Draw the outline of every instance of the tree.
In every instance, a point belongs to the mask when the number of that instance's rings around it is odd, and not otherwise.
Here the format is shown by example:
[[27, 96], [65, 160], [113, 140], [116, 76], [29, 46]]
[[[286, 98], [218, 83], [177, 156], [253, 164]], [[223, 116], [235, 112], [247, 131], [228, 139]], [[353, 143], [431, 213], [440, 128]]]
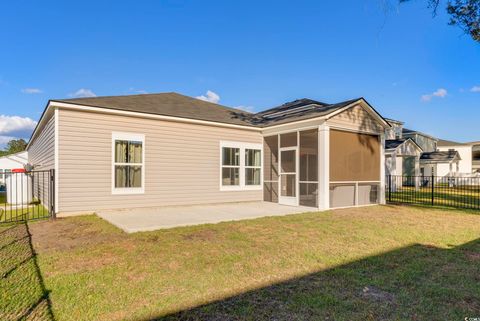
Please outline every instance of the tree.
[[[448, 0], [446, 10], [450, 18], [449, 24], [460, 27], [465, 33], [470, 35], [474, 41], [480, 42], [480, 0]], [[436, 15], [438, 7], [440, 6], [441, 0], [427, 0], [429, 8], [432, 8], [434, 17]], [[412, 0], [399, 0], [402, 3]]]
[[13, 139], [8, 142], [7, 145], [6, 149], [5, 149], [3, 154], [7, 155], [17, 153], [25, 150], [27, 145], [27, 142], [23, 139]]

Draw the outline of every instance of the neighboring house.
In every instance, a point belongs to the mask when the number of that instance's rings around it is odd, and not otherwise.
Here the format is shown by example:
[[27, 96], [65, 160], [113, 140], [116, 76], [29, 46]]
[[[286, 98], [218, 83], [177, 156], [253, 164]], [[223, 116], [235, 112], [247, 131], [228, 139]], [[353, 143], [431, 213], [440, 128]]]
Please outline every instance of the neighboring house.
[[0, 185], [5, 185], [5, 179], [8, 174], [14, 169], [23, 169], [28, 162], [28, 152], [26, 151], [20, 152], [0, 157]]
[[[465, 175], [473, 174], [472, 164], [473, 150], [472, 152], [473, 145], [466, 143], [461, 143], [445, 140], [438, 140], [437, 145], [438, 150], [446, 152], [454, 150], [459, 153], [460, 159], [458, 165], [458, 170], [456, 174]], [[449, 175], [450, 169], [445, 166], [439, 169], [438, 176], [442, 176]]]
[[388, 140], [392, 140], [399, 139], [403, 138], [403, 128], [404, 122], [388, 118], [385, 119], [390, 123], [391, 127], [386, 129], [385, 134], [385, 139]]
[[478, 142], [473, 142], [467, 143], [472, 146], [472, 172], [476, 173], [480, 173], [480, 142], [476, 141]]
[[447, 151], [438, 151], [422, 153], [420, 158], [421, 166], [420, 170], [422, 176], [439, 176], [439, 178], [449, 176], [455, 176], [459, 174], [459, 165], [461, 158], [457, 150], [449, 150]]
[[420, 167], [419, 161], [422, 150], [418, 144], [410, 137], [404, 138], [403, 135], [403, 127], [404, 123], [400, 121], [391, 119], [387, 119], [391, 126], [391, 128], [387, 128], [385, 135], [385, 170], [387, 175], [400, 176], [418, 176], [420, 173], [419, 169]]
[[335, 104], [327, 104], [307, 99], [298, 100], [256, 114], [252, 114], [174, 93], [101, 97], [49, 101], [28, 144], [29, 162], [36, 169], [55, 169], [55, 211], [61, 215], [75, 214], [107, 209], [252, 201], [268, 201], [288, 205], [310, 206], [318, 209], [384, 203], [384, 131], [391, 126], [362, 98]]
[[437, 150], [437, 145], [438, 139], [434, 137], [421, 132], [409, 129], [403, 128], [402, 133], [402, 137], [405, 138], [409, 138], [413, 139], [422, 150], [424, 152], [433, 152]]
[[410, 138], [400, 138], [402, 139], [385, 140], [385, 157], [386, 175], [416, 176], [420, 175], [420, 158], [422, 151], [420, 147]]
[[458, 175], [460, 172], [460, 162], [462, 158], [456, 150], [451, 148], [444, 150], [439, 149], [438, 145], [440, 140], [439, 139], [421, 132], [403, 128], [403, 137], [413, 139], [423, 151], [420, 157], [420, 174], [423, 176], [430, 176], [432, 175], [442, 177], [447, 176]]

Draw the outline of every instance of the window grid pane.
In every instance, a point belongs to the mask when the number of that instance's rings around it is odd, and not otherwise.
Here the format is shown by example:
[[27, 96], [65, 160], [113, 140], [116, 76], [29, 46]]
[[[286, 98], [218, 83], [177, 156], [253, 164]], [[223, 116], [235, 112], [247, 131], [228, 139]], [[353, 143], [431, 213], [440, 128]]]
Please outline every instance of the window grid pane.
[[234, 167], [226, 167], [222, 168], [222, 185], [227, 186], [236, 186], [240, 185], [240, 182], [239, 177], [240, 179], [239, 170], [241, 169]]
[[245, 165], [247, 166], [256, 167], [260, 167], [261, 165], [261, 152], [260, 150], [252, 149], [246, 149], [245, 152]]
[[118, 140], [115, 141], [115, 163], [135, 163], [139, 164], [142, 163], [142, 142]]
[[245, 184], [248, 185], [260, 185], [261, 169], [259, 168], [246, 168], [245, 173], [246, 178], [245, 179]]
[[141, 166], [119, 165], [115, 165], [115, 188], [140, 188], [142, 185], [142, 168]]
[[233, 166], [240, 166], [240, 149], [238, 148], [223, 147], [222, 154], [222, 165]]

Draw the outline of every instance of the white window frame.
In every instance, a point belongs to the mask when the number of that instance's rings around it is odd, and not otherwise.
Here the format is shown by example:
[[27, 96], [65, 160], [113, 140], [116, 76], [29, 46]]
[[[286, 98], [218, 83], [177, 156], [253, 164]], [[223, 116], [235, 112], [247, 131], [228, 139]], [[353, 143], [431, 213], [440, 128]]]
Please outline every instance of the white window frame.
[[[120, 132], [112, 132], [112, 164], [111, 171], [112, 177], [111, 181], [112, 187], [112, 194], [118, 195], [139, 194], [145, 194], [145, 135], [143, 134]], [[142, 142], [142, 163], [115, 163], [115, 143], [117, 140], [132, 141]], [[141, 187], [135, 187], [119, 188], [115, 187], [115, 165], [142, 166], [141, 175]]]
[[[259, 190], [263, 190], [263, 144], [247, 143], [242, 142], [226, 141], [220, 141], [219, 156], [219, 185], [220, 191], [236, 191]], [[240, 158], [239, 185], [222, 185], [222, 167], [233, 168], [238, 166], [231, 166], [227, 165], [223, 166], [223, 148], [238, 148], [240, 151]], [[245, 151], [248, 149], [253, 149], [260, 150], [260, 166], [245, 166]], [[246, 168], [260, 168], [260, 185], [246, 185]]]

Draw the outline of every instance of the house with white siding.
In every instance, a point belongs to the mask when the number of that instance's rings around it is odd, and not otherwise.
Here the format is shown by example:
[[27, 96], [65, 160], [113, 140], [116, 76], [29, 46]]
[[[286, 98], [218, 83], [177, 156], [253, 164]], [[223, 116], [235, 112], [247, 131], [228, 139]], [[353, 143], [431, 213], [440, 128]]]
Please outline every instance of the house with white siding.
[[53, 100], [49, 101], [27, 146], [29, 164], [36, 170], [55, 169], [55, 211], [58, 216], [94, 212], [99, 210], [254, 201], [265, 201], [294, 206], [307, 206], [321, 210], [332, 208], [384, 203], [384, 144], [385, 130], [391, 126], [365, 99], [361, 98], [333, 104], [324, 103], [309, 99], [301, 99], [254, 114], [174, 93]]
[[23, 169], [28, 162], [28, 153], [29, 152], [25, 151], [20, 152], [0, 157], [0, 186], [5, 186], [5, 179], [8, 174], [13, 170], [18, 169]]
[[386, 129], [385, 136], [385, 169], [386, 175], [399, 176], [420, 176], [420, 157], [423, 151], [421, 147], [416, 142], [412, 137], [403, 137], [403, 127], [404, 123], [400, 121], [391, 119], [387, 119], [391, 126], [392, 127]]

